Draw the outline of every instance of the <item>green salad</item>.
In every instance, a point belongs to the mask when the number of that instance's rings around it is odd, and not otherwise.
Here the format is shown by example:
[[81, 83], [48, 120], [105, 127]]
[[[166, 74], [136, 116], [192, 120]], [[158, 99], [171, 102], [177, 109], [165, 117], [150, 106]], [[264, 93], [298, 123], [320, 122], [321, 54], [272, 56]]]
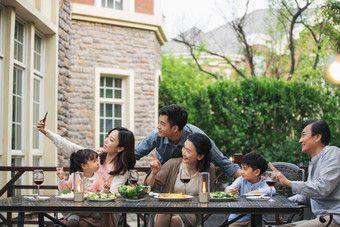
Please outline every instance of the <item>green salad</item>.
[[118, 190], [119, 194], [123, 197], [129, 199], [140, 199], [145, 197], [150, 190], [150, 187], [148, 186], [141, 186], [137, 185], [137, 186], [126, 185], [122, 185]]
[[116, 197], [115, 193], [107, 193], [101, 192], [103, 193], [96, 192], [95, 193], [91, 193], [86, 196], [90, 199], [112, 199], [116, 198]]
[[210, 198], [237, 198], [240, 197], [236, 194], [227, 193], [222, 191], [216, 191], [218, 192], [214, 192], [210, 193]]
[[65, 189], [59, 192], [60, 195], [64, 195], [71, 194], [71, 191], [69, 189]]

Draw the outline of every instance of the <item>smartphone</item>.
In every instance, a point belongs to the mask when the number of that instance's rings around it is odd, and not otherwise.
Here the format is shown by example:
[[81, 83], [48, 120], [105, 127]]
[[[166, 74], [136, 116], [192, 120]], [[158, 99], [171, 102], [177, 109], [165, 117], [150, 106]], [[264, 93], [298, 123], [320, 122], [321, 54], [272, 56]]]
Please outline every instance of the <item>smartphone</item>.
[[45, 117], [44, 115], [43, 122], [45, 123], [48, 112], [46, 112]]

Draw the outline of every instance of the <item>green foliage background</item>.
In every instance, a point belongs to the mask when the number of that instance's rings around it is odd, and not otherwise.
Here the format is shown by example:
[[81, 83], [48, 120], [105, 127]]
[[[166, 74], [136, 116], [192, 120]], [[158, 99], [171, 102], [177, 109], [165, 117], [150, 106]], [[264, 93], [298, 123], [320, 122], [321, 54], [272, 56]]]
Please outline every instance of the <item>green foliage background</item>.
[[187, 68], [196, 69], [170, 57], [163, 57], [163, 79], [160, 85], [160, 96], [159, 103], [161, 107], [173, 103], [185, 106], [189, 114], [188, 122], [201, 128], [209, 137], [213, 139], [220, 150], [228, 157], [235, 153], [246, 153], [256, 150], [264, 155], [268, 161], [283, 161], [298, 164], [307, 165], [310, 157], [301, 153], [301, 147], [298, 142], [300, 137], [302, 121], [309, 118], [323, 119], [327, 121], [331, 129], [332, 135], [331, 145], [340, 146], [339, 138], [340, 134], [340, 90], [319, 86], [311, 86], [303, 82], [286, 81], [270, 79], [252, 78], [237, 82], [233, 81], [209, 81], [203, 75]]

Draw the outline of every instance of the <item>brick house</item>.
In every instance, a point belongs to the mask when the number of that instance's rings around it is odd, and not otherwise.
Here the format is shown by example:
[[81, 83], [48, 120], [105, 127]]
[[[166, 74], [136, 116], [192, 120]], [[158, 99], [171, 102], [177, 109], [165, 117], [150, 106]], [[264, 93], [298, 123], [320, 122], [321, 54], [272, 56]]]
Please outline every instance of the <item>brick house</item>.
[[[47, 128], [64, 136], [77, 144], [87, 147], [100, 147], [106, 132], [112, 127], [123, 126], [132, 130], [135, 134], [137, 142], [153, 129], [157, 120], [158, 98], [158, 81], [161, 74], [161, 47], [167, 40], [162, 16], [158, 15], [159, 1], [148, 0], [3, 0], [0, 3], [0, 105], [2, 110], [0, 114], [0, 160], [2, 166], [55, 166], [60, 162], [67, 166], [69, 155], [55, 149], [54, 145], [36, 130], [35, 124], [48, 111]], [[56, 183], [55, 173], [45, 179], [46, 184]], [[2, 173], [2, 185], [10, 179], [10, 173]], [[22, 176], [21, 182], [31, 182], [31, 176]]]

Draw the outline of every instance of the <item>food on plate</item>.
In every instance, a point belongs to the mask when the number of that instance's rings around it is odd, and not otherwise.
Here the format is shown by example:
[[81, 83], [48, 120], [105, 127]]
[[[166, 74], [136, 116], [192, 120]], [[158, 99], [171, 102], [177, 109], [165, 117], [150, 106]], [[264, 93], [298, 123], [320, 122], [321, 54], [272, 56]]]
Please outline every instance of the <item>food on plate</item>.
[[66, 194], [70, 194], [72, 192], [68, 189], [65, 189], [59, 192], [60, 195]]
[[137, 186], [126, 185], [122, 185], [118, 190], [118, 191], [122, 197], [129, 199], [141, 199], [145, 197], [147, 197], [146, 196], [150, 190], [150, 187], [148, 186], [143, 186], [135, 185]]
[[218, 192], [214, 192], [210, 193], [210, 198], [237, 198], [240, 197], [236, 194], [229, 193], [221, 191], [216, 191]]
[[168, 193], [166, 194], [159, 195], [156, 197], [161, 198], [188, 198], [188, 196], [181, 193]]
[[59, 192], [60, 196], [67, 198], [73, 198], [74, 196], [73, 192], [68, 189], [65, 189]]
[[102, 193], [97, 192], [95, 193], [89, 193], [87, 196], [87, 198], [92, 199], [112, 199], [116, 198], [116, 197], [115, 193], [106, 193], [102, 192]]

